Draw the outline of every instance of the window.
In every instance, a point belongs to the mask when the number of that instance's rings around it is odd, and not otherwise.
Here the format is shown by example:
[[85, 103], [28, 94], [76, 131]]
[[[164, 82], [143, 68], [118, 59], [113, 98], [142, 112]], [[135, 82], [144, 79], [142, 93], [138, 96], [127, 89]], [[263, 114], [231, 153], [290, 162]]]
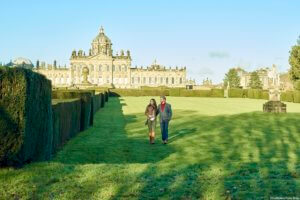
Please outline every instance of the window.
[[140, 77], [138, 77], [138, 82], [140, 85]]
[[134, 77], [132, 77], [132, 84], [134, 84]]
[[166, 84], [168, 84], [168, 76], [166, 79]]
[[102, 67], [103, 66], [99, 65], [99, 71], [102, 71]]
[[182, 78], [180, 78], [180, 84], [182, 84]]
[[127, 72], [127, 66], [125, 64], [124, 67], [125, 72]]
[[110, 71], [109, 67], [110, 66], [106, 65], [107, 71]]
[[112, 71], [115, 71], [115, 66], [113, 65], [112, 67]]
[[155, 77], [155, 84], [157, 84], [157, 77]]
[[122, 71], [121, 66], [119, 66], [119, 71]]
[[143, 77], [143, 83], [146, 84], [146, 77]]
[[149, 77], [148, 80], [149, 80], [148, 83], [151, 84], [152, 82], [151, 77]]
[[174, 84], [174, 77], [172, 77], [172, 84]]
[[163, 77], [160, 78], [160, 82], [162, 85], [163, 81]]

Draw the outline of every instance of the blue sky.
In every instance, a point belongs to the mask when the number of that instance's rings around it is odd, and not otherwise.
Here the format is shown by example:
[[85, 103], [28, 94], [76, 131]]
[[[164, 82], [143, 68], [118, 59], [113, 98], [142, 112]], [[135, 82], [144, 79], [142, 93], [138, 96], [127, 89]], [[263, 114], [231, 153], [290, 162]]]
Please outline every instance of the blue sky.
[[268, 0], [260, 1], [256, 0], [246, 1], [231, 0], [187, 1], [167, 0], [161, 1], [157, 0], [147, 1], [136, 0], [120, 1], [91, 1], [87, 0], [61, 1], [45, 1], [31, 0], [21, 1], [1, 1], [0, 22], [1, 31], [0, 44], [0, 61], [7, 62], [17, 57], [25, 57], [30, 59], [35, 63], [37, 59], [51, 63], [56, 59], [60, 65], [69, 65], [69, 58], [73, 49], [84, 49], [87, 53], [92, 40], [98, 33], [100, 26], [103, 25], [105, 32], [112, 41], [114, 52], [122, 49], [131, 51], [132, 59], [132, 65], [145, 66], [150, 65], [156, 58], [158, 63], [168, 66], [186, 66], [188, 70], [188, 77], [195, 78], [199, 84], [206, 77], [212, 79], [214, 83], [222, 82], [224, 75], [231, 67], [240, 66], [247, 70], [253, 70], [259, 67], [277, 65], [280, 71], [285, 72], [289, 67], [288, 60], [290, 47], [295, 44], [300, 32], [300, 0]]

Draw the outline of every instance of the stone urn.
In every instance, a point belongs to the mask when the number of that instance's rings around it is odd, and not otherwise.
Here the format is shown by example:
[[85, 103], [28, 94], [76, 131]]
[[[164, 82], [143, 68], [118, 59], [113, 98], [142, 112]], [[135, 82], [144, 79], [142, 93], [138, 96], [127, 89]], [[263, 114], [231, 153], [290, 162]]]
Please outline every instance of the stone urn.
[[89, 70], [87, 67], [85, 67], [82, 69], [82, 73], [83, 79], [82, 84], [86, 85], [90, 85], [91, 84], [88, 80]]
[[271, 88], [269, 91], [269, 101], [264, 104], [263, 105], [263, 112], [283, 113], [286, 113], [286, 104], [282, 103], [280, 100], [280, 90], [277, 88]]

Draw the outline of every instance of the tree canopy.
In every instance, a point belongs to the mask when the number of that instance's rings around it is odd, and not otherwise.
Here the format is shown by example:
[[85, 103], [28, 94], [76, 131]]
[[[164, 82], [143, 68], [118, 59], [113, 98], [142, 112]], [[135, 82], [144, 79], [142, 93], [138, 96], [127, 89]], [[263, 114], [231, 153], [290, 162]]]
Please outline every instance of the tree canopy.
[[250, 81], [249, 86], [251, 89], [262, 89], [262, 85], [263, 86], [258, 74], [257, 71], [255, 71], [251, 73]]
[[289, 73], [291, 80], [296, 81], [300, 79], [300, 36], [297, 42], [297, 45], [292, 46], [292, 48], [290, 52], [289, 63], [291, 67], [289, 71]]
[[229, 87], [232, 88], [239, 88], [240, 86], [240, 78], [238, 74], [236, 69], [233, 68], [229, 70], [228, 73], [225, 74], [224, 83], [224, 85], [226, 88], [229, 82]]

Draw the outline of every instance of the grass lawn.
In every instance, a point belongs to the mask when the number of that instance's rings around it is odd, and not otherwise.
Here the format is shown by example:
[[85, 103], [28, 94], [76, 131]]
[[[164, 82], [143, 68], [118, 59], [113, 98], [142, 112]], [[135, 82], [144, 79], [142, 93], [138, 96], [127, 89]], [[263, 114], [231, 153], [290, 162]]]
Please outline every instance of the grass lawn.
[[167, 99], [172, 105], [174, 118], [170, 123], [169, 145], [161, 145], [159, 127], [157, 127], [156, 145], [148, 145], [147, 128], [144, 124], [145, 120], [144, 111], [150, 97], [125, 97], [123, 98], [110, 98], [109, 103], [95, 115], [94, 126], [81, 133], [73, 139], [49, 162], [32, 163], [19, 170], [10, 168], [0, 169], [0, 199], [270, 199], [270, 197], [300, 197], [300, 104], [287, 103], [288, 114], [270, 114], [261, 112], [264, 100], [239, 99], [171, 97]]

